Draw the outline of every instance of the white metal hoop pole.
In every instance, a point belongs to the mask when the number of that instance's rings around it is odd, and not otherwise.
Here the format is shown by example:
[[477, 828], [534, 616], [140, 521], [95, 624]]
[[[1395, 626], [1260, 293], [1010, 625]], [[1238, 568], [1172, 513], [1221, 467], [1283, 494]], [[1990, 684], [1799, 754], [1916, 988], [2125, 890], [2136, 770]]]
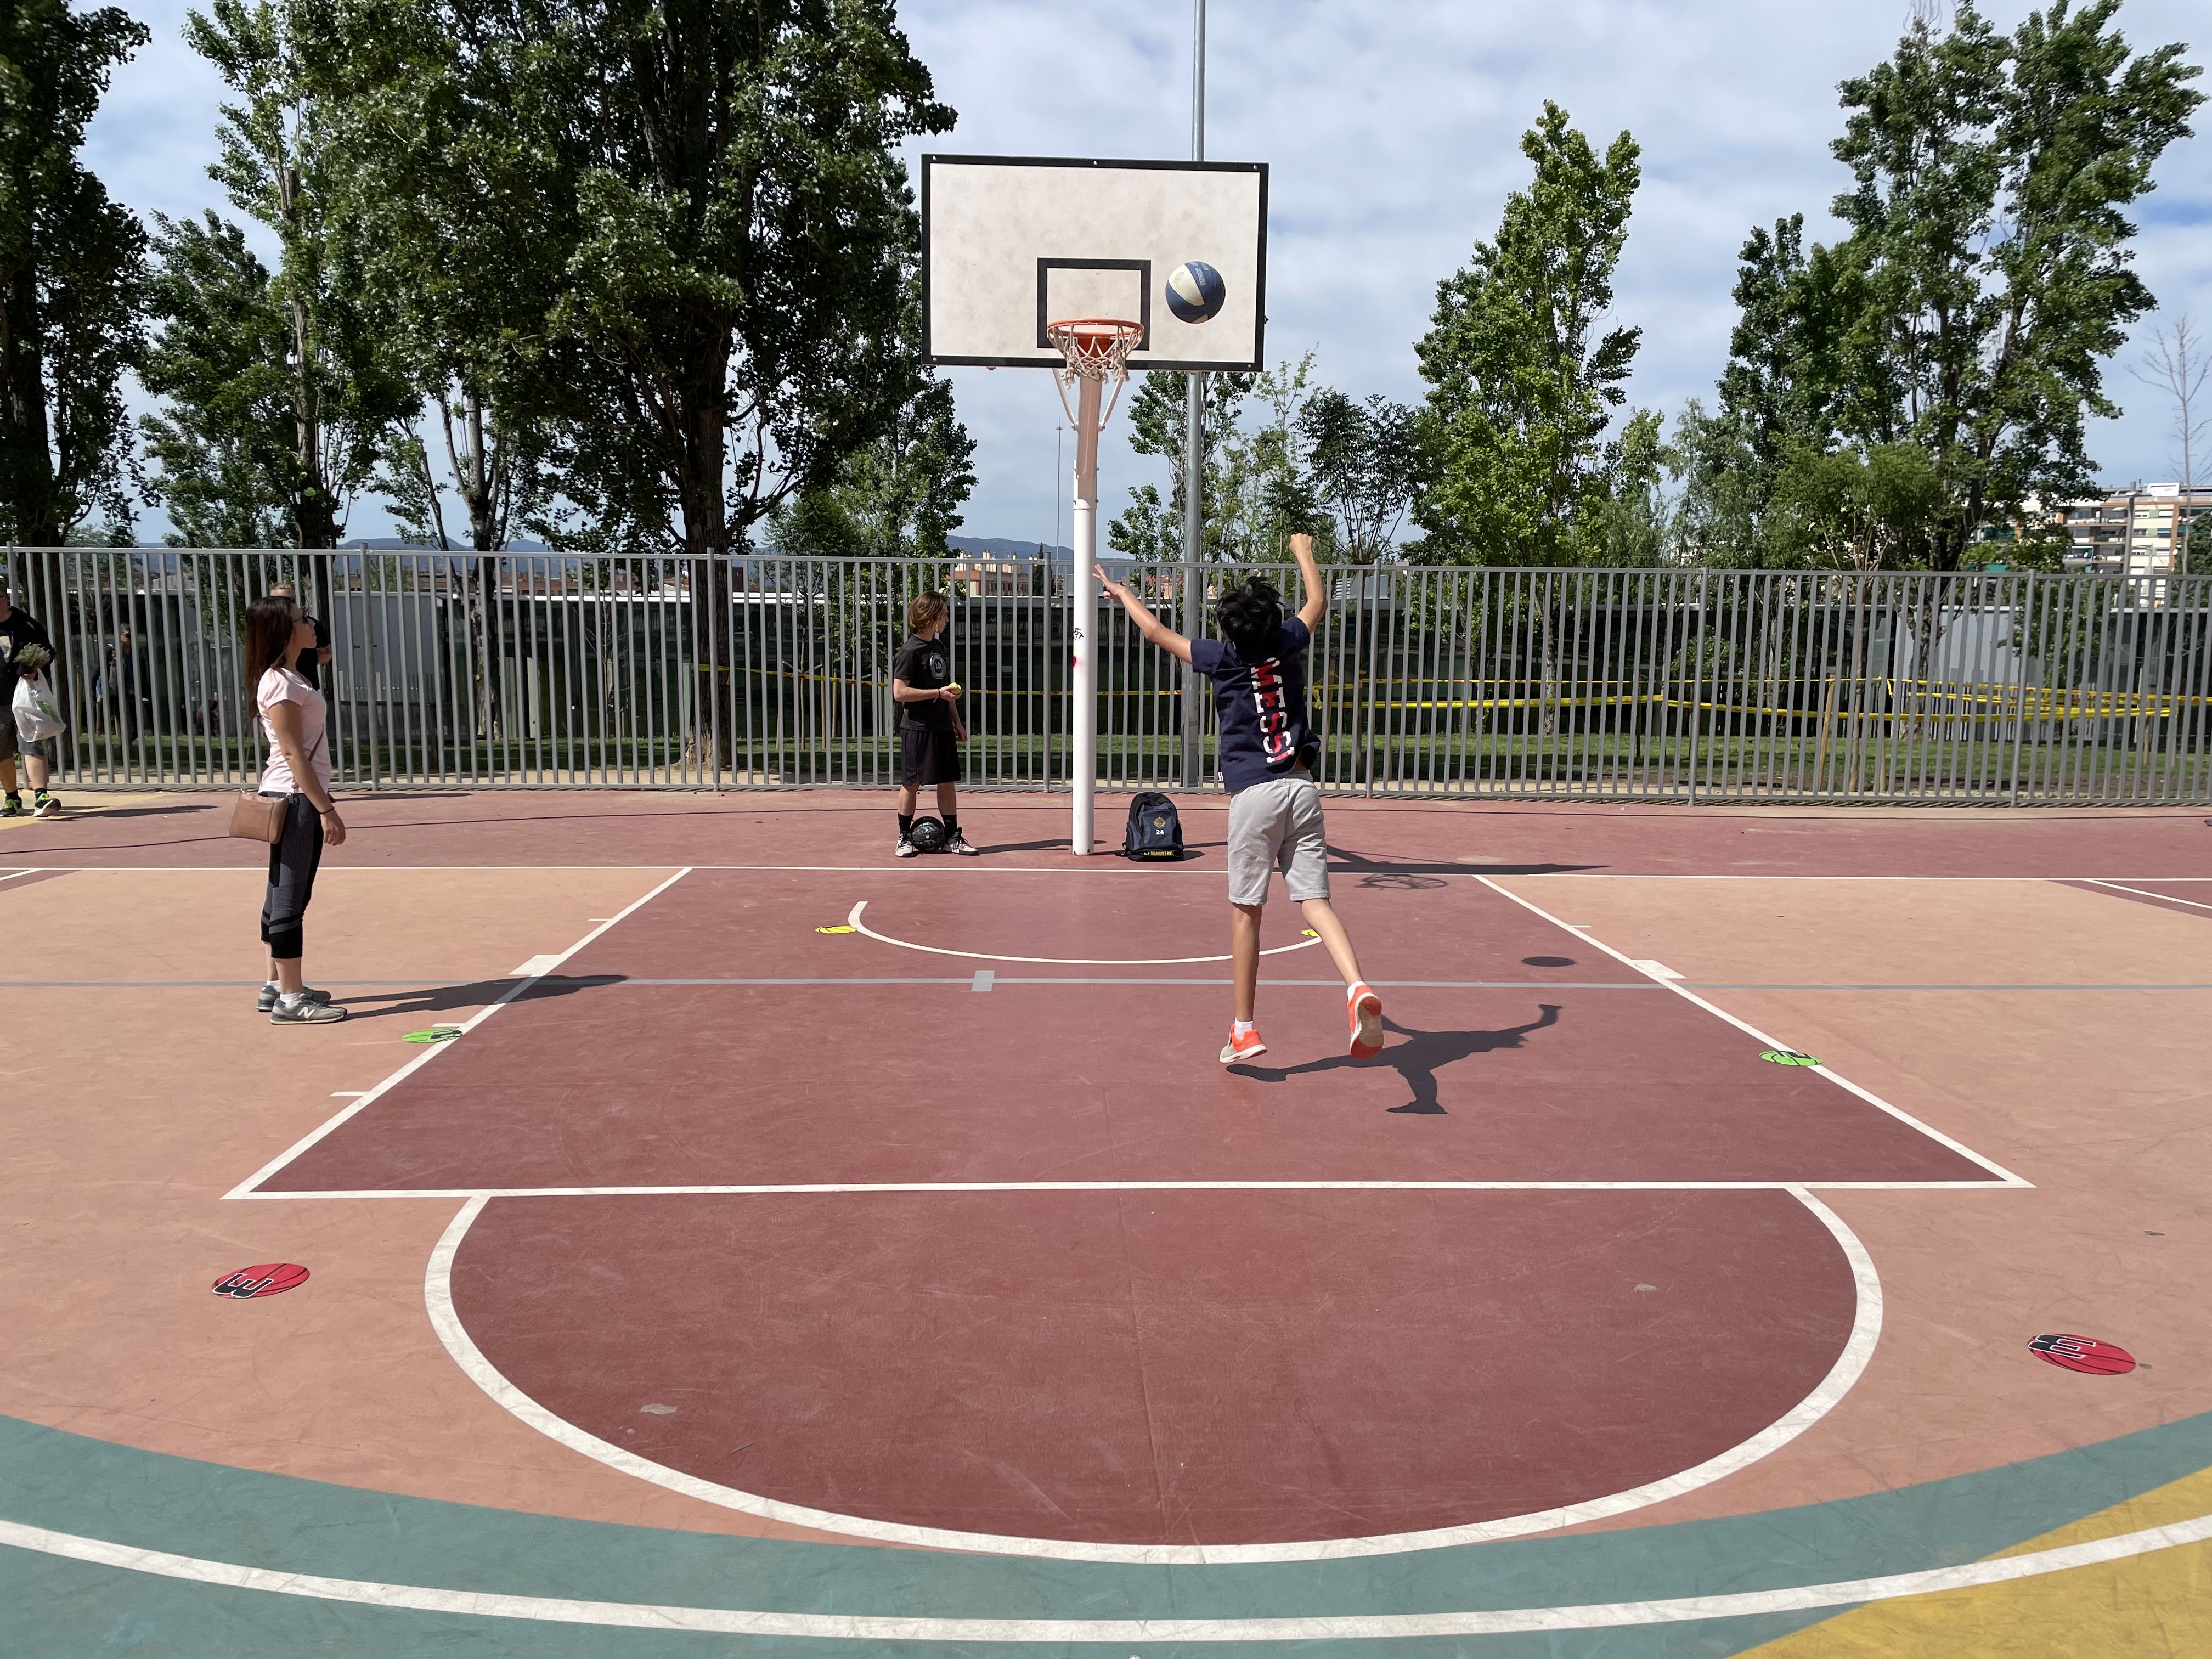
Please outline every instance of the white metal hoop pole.
[[1072, 850], [1078, 856], [1088, 856], [1093, 849], [1097, 750], [1096, 635], [1097, 631], [1097, 592], [1094, 573], [1097, 548], [1097, 451], [1101, 423], [1101, 380], [1088, 374], [1079, 377], [1072, 529], [1073, 561], [1073, 600]]

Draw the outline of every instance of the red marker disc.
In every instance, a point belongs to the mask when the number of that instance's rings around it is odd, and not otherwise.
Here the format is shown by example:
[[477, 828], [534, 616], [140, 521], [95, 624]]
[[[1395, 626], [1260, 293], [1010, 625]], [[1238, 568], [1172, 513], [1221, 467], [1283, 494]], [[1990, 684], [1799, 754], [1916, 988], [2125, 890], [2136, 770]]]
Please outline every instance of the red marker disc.
[[306, 1281], [310, 1274], [306, 1267], [294, 1264], [275, 1263], [252, 1266], [236, 1270], [215, 1282], [211, 1287], [214, 1294], [240, 1299], [252, 1299], [282, 1293]]
[[2053, 1334], [2036, 1336], [2027, 1346], [2045, 1362], [2077, 1372], [2097, 1375], [2121, 1375], [2134, 1370], [2137, 1362], [2129, 1352], [2113, 1344], [2077, 1334]]

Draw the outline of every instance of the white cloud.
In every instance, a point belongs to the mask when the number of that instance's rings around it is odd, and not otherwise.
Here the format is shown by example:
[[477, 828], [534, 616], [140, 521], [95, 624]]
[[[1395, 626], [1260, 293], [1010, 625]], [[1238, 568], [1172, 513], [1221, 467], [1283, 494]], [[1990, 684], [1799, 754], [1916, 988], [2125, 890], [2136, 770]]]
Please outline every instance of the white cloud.
[[[1279, 358], [1316, 349], [1323, 376], [1350, 392], [1419, 395], [1411, 343], [1425, 329], [1437, 280], [1459, 266], [1527, 173], [1517, 138], [1550, 96], [1601, 144], [1626, 126], [1642, 144], [1645, 179], [1617, 289], [1618, 317], [1645, 330], [1632, 398], [1670, 410], [1710, 391], [1725, 354], [1736, 252], [1750, 227], [1796, 210], [1827, 234], [1826, 204], [1847, 179], [1826, 149], [1840, 125], [1834, 87], [1887, 56], [1905, 16], [1905, 4], [1778, 5], [1747, 0], [1551, 0], [1538, 7], [1475, 6], [1442, 0], [1214, 0], [1210, 8], [1208, 155], [1216, 157], [1272, 164], [1269, 352]], [[1084, 0], [907, 0], [903, 25], [961, 122], [929, 147], [975, 152], [1179, 158], [1189, 154], [1189, 7]], [[220, 82], [182, 44], [178, 0], [139, 0], [156, 40], [118, 79], [89, 143], [89, 160], [125, 203], [175, 214], [224, 204], [206, 175]], [[978, 440], [979, 489], [965, 527], [974, 534], [1046, 538], [1053, 532], [1056, 399], [1041, 374], [955, 372], [962, 413]], [[2166, 308], [2212, 317], [2212, 136], [2170, 149], [2140, 213], [2139, 267]], [[2132, 349], [2109, 377], [2129, 415], [2095, 431], [2092, 450], [2111, 479], [2170, 476], [2165, 415], [2124, 369]], [[2205, 16], [2201, 0], [2130, 0], [2119, 21], [2136, 48], [2191, 38]], [[1108, 511], [1149, 470], [1112, 434], [1101, 461]], [[2027, 12], [2026, 0], [1999, 0], [1991, 15], [2008, 27]]]

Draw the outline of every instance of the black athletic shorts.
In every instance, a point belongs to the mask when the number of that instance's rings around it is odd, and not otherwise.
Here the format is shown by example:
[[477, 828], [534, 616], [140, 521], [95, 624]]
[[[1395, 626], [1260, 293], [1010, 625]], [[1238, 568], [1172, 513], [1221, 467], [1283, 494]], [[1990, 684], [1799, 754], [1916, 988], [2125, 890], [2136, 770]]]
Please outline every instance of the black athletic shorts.
[[902, 787], [915, 787], [960, 781], [962, 777], [961, 748], [952, 730], [906, 728], [902, 732]]

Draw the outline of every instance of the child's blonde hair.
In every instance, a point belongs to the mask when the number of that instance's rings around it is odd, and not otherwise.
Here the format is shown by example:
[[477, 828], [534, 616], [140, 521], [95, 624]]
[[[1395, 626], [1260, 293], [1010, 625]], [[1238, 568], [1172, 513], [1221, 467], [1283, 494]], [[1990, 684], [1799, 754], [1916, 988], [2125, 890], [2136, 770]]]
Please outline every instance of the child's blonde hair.
[[907, 609], [907, 618], [910, 633], [919, 634], [949, 616], [949, 601], [943, 592], [931, 589], [921, 592], [910, 600]]

